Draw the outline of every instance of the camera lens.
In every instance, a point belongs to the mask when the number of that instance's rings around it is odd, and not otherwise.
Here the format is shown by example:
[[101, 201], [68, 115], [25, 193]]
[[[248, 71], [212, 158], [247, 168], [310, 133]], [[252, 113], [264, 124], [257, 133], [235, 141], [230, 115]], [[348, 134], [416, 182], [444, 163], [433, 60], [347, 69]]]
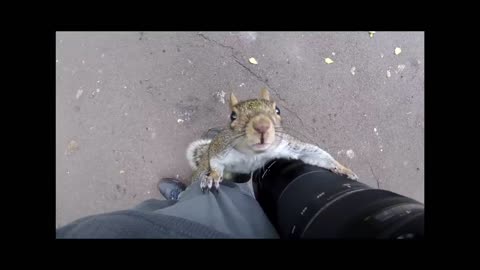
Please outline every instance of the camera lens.
[[367, 238], [402, 239], [423, 238], [424, 205], [410, 198], [386, 190], [374, 189], [360, 182], [354, 181], [321, 168], [305, 164], [297, 160], [275, 160], [264, 166], [264, 168], [255, 172], [253, 177], [256, 188], [257, 199], [269, 218], [283, 238], [297, 239], [306, 238]]

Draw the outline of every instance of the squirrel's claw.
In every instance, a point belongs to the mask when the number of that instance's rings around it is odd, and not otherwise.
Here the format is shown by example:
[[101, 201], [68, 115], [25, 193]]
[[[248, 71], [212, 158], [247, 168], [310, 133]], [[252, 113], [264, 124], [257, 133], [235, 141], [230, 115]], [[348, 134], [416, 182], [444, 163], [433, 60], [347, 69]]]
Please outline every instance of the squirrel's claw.
[[337, 173], [337, 174], [345, 176], [350, 179], [353, 180], [358, 181], [358, 177], [354, 172], [347, 168], [341, 165], [339, 165], [333, 169], [333, 172]]
[[210, 189], [212, 186], [212, 181], [211, 177], [207, 174], [202, 174], [200, 177], [200, 187], [203, 193], [205, 193], [205, 191]]
[[[203, 193], [208, 190], [217, 193], [220, 187], [220, 182], [222, 181], [222, 177], [216, 174], [206, 173], [208, 174], [203, 174], [200, 178], [200, 189], [201, 187]], [[218, 176], [216, 177], [213, 176]]]

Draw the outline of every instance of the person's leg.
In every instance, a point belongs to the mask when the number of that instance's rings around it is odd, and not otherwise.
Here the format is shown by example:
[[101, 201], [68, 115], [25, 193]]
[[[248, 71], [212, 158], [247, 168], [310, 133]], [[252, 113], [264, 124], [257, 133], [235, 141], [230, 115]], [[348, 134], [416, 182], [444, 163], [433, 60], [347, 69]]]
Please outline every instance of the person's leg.
[[132, 209], [147, 212], [151, 212], [170, 206], [176, 203], [176, 201], [174, 200], [162, 200], [155, 199], [151, 199], [144, 201]]
[[277, 238], [278, 236], [274, 228], [255, 199], [254, 193], [251, 185], [251, 181], [243, 183], [235, 183], [231, 181], [225, 180], [221, 183], [221, 187], [218, 193], [205, 192], [201, 190], [199, 182], [195, 181], [187, 188], [179, 179], [165, 178], [159, 181], [158, 187], [160, 192], [168, 200], [148, 200], [133, 209], [145, 212], [156, 213], [183, 218], [198, 223], [234, 237], [259, 238]]
[[[250, 179], [250, 175], [233, 175], [233, 180], [239, 180], [240, 183], [234, 183], [233, 181], [225, 180], [221, 183], [220, 189], [217, 193], [203, 192], [197, 179], [187, 187], [177, 179], [162, 179], [159, 183], [158, 187], [163, 196], [172, 201], [172, 205], [153, 211], [162, 214], [183, 218], [202, 224], [234, 237], [259, 238], [278, 238], [278, 234], [255, 199]], [[212, 138], [220, 132], [221, 128], [213, 128], [203, 134], [202, 138]], [[146, 207], [146, 209], [152, 209], [160, 204], [154, 203], [153, 207]]]
[[198, 181], [195, 181], [182, 192], [177, 202], [171, 206], [157, 210], [154, 212], [172, 216], [179, 217], [199, 223], [216, 230], [234, 237], [247, 238], [277, 238], [278, 234], [266, 216], [258, 203], [249, 191], [242, 190], [237, 184], [230, 181], [223, 181], [217, 193], [207, 192], [203, 192]]

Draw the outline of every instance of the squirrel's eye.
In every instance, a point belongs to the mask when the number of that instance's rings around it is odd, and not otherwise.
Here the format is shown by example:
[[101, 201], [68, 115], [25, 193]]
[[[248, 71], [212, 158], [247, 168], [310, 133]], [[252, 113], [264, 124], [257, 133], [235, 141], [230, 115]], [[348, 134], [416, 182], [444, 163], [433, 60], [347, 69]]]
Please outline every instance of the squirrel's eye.
[[231, 121], [233, 121], [237, 119], [237, 116], [235, 112], [232, 112], [230, 117]]
[[280, 115], [280, 111], [278, 107], [276, 107], [275, 110], [278, 115]]

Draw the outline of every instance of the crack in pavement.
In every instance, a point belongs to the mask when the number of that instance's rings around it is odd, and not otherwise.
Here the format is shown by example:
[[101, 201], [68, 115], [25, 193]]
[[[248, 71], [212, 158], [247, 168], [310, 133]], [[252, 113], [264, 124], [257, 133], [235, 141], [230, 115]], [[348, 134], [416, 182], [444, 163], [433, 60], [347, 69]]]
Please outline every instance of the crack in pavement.
[[236, 56], [232, 56], [234, 59], [235, 57], [235, 62], [236, 62], [241, 66], [244, 68], [251, 74], [259, 80], [266, 84], [265, 80], [260, 76], [258, 75], [249, 68], [242, 63], [241, 62]]
[[218, 41], [211, 39], [203, 34], [202, 33], [198, 33], [197, 35], [210, 42], [212, 42], [224, 48], [227, 48], [232, 50], [233, 53], [234, 49], [234, 48], [230, 46], [228, 46], [218, 42]]
[[375, 179], [377, 183], [377, 188], [380, 189], [380, 182], [378, 178], [374, 173], [370, 163], [367, 161], [368, 164], [371, 172]]

